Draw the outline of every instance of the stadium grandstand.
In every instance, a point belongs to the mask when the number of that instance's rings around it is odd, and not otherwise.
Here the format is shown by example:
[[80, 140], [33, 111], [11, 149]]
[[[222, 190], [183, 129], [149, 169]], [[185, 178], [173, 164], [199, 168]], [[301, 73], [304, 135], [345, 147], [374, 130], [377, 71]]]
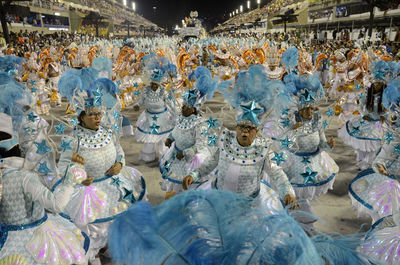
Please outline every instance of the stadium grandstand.
[[[243, 6], [229, 13], [229, 19], [215, 27], [211, 32], [215, 34], [246, 34], [283, 32], [286, 24], [287, 31], [300, 30], [307, 31], [314, 34], [316, 39], [336, 39], [336, 35], [346, 30], [352, 39], [368, 36], [368, 28], [370, 21], [370, 1], [352, 0], [276, 0], [269, 1], [265, 0], [260, 0], [258, 5], [253, 9], [243, 10]], [[386, 3], [385, 8], [373, 7], [373, 25], [371, 39], [380, 39], [382, 35], [385, 35], [393, 41], [399, 34], [398, 25], [400, 25], [400, 0], [394, 0]], [[244, 7], [247, 1], [243, 1]]]
[[152, 32], [154, 34], [162, 30], [155, 24], [135, 12], [135, 3], [128, 0], [34, 0], [32, 1], [12, 1], [5, 16], [6, 21], [10, 32], [30, 32], [37, 31], [46, 34], [52, 33], [56, 31], [63, 31], [73, 33], [91, 34], [101, 36], [127, 36], [129, 31], [130, 36], [138, 35], [142, 36], [147, 32]]

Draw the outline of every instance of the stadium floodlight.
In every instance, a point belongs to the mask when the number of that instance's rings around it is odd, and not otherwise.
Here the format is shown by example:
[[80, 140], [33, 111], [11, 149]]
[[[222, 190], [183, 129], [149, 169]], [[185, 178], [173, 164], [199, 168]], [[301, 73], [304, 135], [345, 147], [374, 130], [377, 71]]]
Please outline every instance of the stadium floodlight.
[[54, 15], [56, 16], [60, 16], [60, 13], [59, 12], [55, 12]]
[[127, 0], [123, 0], [123, 5], [126, 6], [127, 6]]
[[132, 8], [135, 12], [136, 10], [136, 3], [134, 2], [132, 2]]
[[237, 8], [236, 10], [236, 14], [239, 14], [239, 10]]
[[250, 9], [250, 1], [247, 1], [247, 9]]
[[240, 11], [242, 14], [243, 10], [243, 5], [240, 5]]
[[257, 0], [257, 1], [258, 6], [261, 2], [261, 0]]

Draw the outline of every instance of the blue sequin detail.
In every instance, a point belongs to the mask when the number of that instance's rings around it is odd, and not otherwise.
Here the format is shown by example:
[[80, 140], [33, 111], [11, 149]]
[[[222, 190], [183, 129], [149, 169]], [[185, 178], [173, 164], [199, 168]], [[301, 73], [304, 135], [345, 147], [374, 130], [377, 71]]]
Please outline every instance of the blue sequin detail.
[[360, 137], [353, 134], [349, 129], [349, 121], [347, 121], [346, 124], [346, 129], [348, 134], [353, 137], [360, 140], [366, 140], [377, 141], [381, 141], [381, 139], [375, 138]]
[[167, 110], [167, 109], [166, 107], [163, 111], [159, 112], [151, 112], [147, 110], [146, 111], [146, 112], [152, 115], [158, 115], [166, 112]]
[[142, 130], [141, 128], [137, 127], [137, 129], [141, 132], [145, 134], [162, 135], [165, 134], [169, 133], [174, 129], [171, 129], [167, 131], [159, 133], [153, 133], [146, 131]]
[[333, 173], [329, 178], [323, 181], [316, 183], [300, 184], [295, 183], [291, 183], [292, 186], [295, 187], [301, 188], [302, 187], [310, 187], [314, 186], [315, 187], [324, 185], [331, 181], [335, 176], [337, 174]]

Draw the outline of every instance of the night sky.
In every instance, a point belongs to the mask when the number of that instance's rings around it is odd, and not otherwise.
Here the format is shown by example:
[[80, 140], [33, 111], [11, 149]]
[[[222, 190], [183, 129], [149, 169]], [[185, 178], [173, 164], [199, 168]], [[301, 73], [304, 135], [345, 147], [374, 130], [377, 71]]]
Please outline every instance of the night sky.
[[[242, 4], [245, 10], [247, 10], [246, 6], [247, 0], [199, 0], [195, 1], [191, 0], [135, 0], [136, 4], [136, 11], [145, 17], [163, 28], [168, 28], [169, 30], [176, 25], [182, 26], [181, 21], [185, 16], [188, 17], [191, 11], [198, 11], [200, 19], [204, 19], [205, 26], [209, 29], [224, 21], [229, 17], [229, 13], [238, 8]], [[251, 0], [252, 8], [256, 7], [256, 0]], [[156, 6], [156, 10], [152, 8]], [[265, 0], [261, 1], [264, 2], [268, 2]]]

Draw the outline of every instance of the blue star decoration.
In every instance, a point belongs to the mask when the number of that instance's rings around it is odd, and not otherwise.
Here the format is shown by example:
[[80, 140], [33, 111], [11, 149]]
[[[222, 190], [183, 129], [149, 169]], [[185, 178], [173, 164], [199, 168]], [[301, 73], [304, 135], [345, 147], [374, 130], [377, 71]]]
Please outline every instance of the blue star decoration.
[[274, 153], [275, 156], [270, 160], [275, 161], [276, 161], [276, 163], [279, 167], [280, 165], [281, 162], [285, 162], [286, 160], [287, 159], [283, 158], [284, 153], [283, 152], [279, 153], [275, 152]]
[[101, 99], [103, 95], [101, 92], [99, 87], [97, 87], [97, 88], [94, 92], [93, 90], [94, 102], [94, 106], [97, 106], [101, 105]]
[[288, 115], [288, 113], [290, 109], [286, 108], [282, 111], [282, 115]]
[[70, 118], [70, 122], [75, 126], [78, 124], [78, 120], [76, 118], [72, 118], [71, 120]]
[[247, 120], [257, 125], [257, 126], [259, 125], [259, 121], [257, 117], [257, 115], [263, 112], [263, 110], [259, 108], [256, 107], [256, 103], [253, 101], [248, 105], [240, 105], [241, 109], [242, 109], [243, 113], [239, 118], [239, 122], [241, 120]]
[[39, 167], [38, 172], [43, 174], [46, 175], [50, 173], [52, 171], [48, 168], [47, 163], [45, 160], [44, 162], [40, 162], [39, 165]]
[[364, 94], [362, 92], [359, 96], [360, 99], [363, 99], [364, 98]]
[[188, 90], [183, 96], [183, 97], [187, 103], [191, 106], [194, 106], [197, 99], [197, 97], [196, 90]]
[[32, 122], [36, 121], [35, 120], [35, 118], [37, 118], [36, 114], [35, 116], [33, 112], [30, 112], [28, 115], [28, 120]]
[[351, 133], [354, 134], [358, 134], [360, 131], [359, 126], [355, 127], [353, 127]]
[[211, 135], [213, 136], [208, 136], [208, 145], [211, 146], [215, 146], [216, 144], [216, 142], [218, 138], [217, 139], [216, 135]]
[[158, 116], [156, 115], [155, 114], [152, 118], [153, 121], [157, 121], [158, 120]]
[[39, 154], [45, 154], [51, 150], [51, 148], [47, 146], [46, 141], [47, 140], [42, 140], [42, 142], [40, 143], [34, 142], [35, 146], [36, 144], [37, 149], [36, 153]]
[[30, 82], [31, 86], [34, 86], [36, 83], [36, 81], [32, 80]]
[[388, 132], [385, 137], [384, 140], [388, 143], [386, 144], [390, 144], [392, 140], [393, 142], [394, 139], [393, 134], [389, 132]]
[[126, 200], [132, 203], [132, 204], [136, 202], [136, 199], [135, 198], [132, 190], [129, 190], [125, 188], [123, 188], [125, 193], [124, 197], [123, 195], [123, 200]]
[[123, 183], [120, 179], [119, 177], [114, 177], [116, 178], [112, 178], [112, 183], [110, 184], [117, 184], [115, 185], [120, 186], [121, 183]]
[[324, 120], [322, 124], [323, 128], [325, 129], [328, 125], [328, 124], [327, 120]]
[[332, 117], [334, 114], [334, 112], [332, 108], [329, 108], [327, 112], [325, 113], [329, 116], [327, 117]]
[[120, 126], [116, 124], [113, 125], [113, 126], [116, 133], [119, 133], [120, 129]]
[[400, 144], [397, 144], [394, 148], [394, 153], [398, 154], [399, 156], [400, 154]]
[[120, 119], [121, 115], [120, 117], [120, 113], [115, 110], [113, 110], [113, 115], [115, 119]]
[[208, 127], [208, 129], [215, 128], [217, 129], [219, 125], [218, 121], [215, 119], [214, 119], [210, 116], [208, 120], [207, 119], [206, 123]]
[[118, 88], [119, 85], [120, 87], [121, 82], [119, 80], [116, 82]]
[[315, 184], [315, 178], [318, 173], [314, 171], [313, 171], [308, 167], [307, 167], [305, 172], [301, 174], [303, 176], [304, 180], [304, 184], [307, 184], [311, 182], [311, 183]]
[[286, 149], [288, 150], [289, 148], [292, 143], [293, 142], [289, 140], [287, 135], [285, 138], [286, 139], [283, 139], [279, 140], [281, 144], [281, 148], [280, 146], [281, 149]]
[[64, 131], [67, 127], [62, 124], [64, 123], [60, 122], [59, 125], [55, 126], [56, 131], [55, 134], [58, 135], [63, 135], [64, 133]]
[[304, 163], [306, 165], [311, 163], [310, 160], [310, 158], [308, 157], [303, 157], [302, 163]]
[[360, 126], [364, 125], [366, 122], [367, 121], [361, 120], [360, 122]]
[[142, 93], [138, 90], [135, 90], [134, 93], [135, 96], [138, 96]]
[[281, 123], [282, 124], [284, 128], [289, 126], [290, 124], [290, 120], [286, 118], [282, 120]]
[[165, 162], [164, 166], [161, 171], [161, 174], [164, 176], [168, 174], [170, 170], [171, 163], [167, 162]]
[[62, 152], [64, 152], [69, 149], [70, 150], [72, 150], [72, 147], [70, 145], [72, 141], [72, 139], [68, 141], [66, 141], [63, 139], [62, 138], [62, 142], [60, 146], [58, 147], [61, 148]]
[[154, 122], [149, 128], [151, 129], [151, 134], [159, 134], [159, 131], [158, 131], [160, 127], [161, 126], [157, 126]]
[[315, 102], [314, 94], [307, 89], [305, 89], [304, 93], [301, 94], [301, 104], [307, 103], [311, 103]]

